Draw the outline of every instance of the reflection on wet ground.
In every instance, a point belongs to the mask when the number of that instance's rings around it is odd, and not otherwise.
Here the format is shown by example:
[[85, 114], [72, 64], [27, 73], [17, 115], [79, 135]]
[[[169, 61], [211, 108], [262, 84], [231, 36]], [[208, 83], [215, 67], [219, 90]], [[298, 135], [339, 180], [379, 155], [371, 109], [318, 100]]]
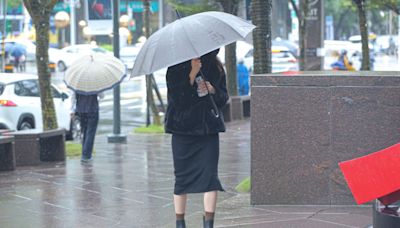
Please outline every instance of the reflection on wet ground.
[[[0, 227], [175, 227], [175, 219], [172, 198], [174, 180], [172, 158], [170, 146], [170, 135], [145, 135], [136, 134], [128, 136], [128, 144], [108, 144], [106, 135], [98, 135], [96, 139], [94, 163], [90, 165], [81, 165], [79, 159], [69, 159], [64, 163], [45, 163], [35, 167], [19, 167], [14, 171], [0, 173]], [[239, 194], [234, 189], [237, 184], [250, 175], [250, 120], [244, 120], [227, 124], [227, 132], [221, 135], [221, 145], [219, 174], [226, 191], [219, 194], [216, 218], [216, 227], [324, 227], [364, 227], [371, 223], [371, 207], [289, 206], [250, 206], [250, 194]], [[189, 195], [186, 217], [188, 227], [200, 227], [203, 211], [201, 194]]]

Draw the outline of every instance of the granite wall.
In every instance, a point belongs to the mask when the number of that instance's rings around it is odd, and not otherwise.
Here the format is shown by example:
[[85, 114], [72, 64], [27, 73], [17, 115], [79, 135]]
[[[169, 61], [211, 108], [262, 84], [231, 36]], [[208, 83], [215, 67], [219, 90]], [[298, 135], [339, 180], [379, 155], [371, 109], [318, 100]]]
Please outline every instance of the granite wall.
[[371, 153], [399, 142], [400, 136], [400, 72], [310, 72], [296, 75], [279, 75], [275, 74], [252, 76], [251, 97], [251, 176], [252, 180], [251, 199], [251, 204], [330, 204], [335, 205], [356, 204], [338, 166], [338, 162], [351, 159]]

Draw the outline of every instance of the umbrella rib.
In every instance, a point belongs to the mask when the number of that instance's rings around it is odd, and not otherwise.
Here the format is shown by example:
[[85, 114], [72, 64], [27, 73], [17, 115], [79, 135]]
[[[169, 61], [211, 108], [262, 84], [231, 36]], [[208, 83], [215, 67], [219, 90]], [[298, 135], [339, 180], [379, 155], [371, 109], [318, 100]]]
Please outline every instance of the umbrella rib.
[[[185, 28], [184, 23], [180, 23], [184, 32], [184, 35], [191, 41], [190, 37], [187, 32]], [[198, 56], [196, 57], [200, 57], [200, 56], [192, 42], [190, 42], [190, 46], [191, 45], [193, 49], [196, 53]]]

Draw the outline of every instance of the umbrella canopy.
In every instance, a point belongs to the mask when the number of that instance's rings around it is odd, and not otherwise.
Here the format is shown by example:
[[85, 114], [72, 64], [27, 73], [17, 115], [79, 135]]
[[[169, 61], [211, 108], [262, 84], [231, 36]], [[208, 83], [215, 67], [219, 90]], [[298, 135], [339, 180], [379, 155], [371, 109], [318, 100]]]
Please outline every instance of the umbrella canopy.
[[157, 32], [150, 36], [143, 46], [136, 59], [130, 76], [137, 76], [151, 73], [162, 68], [170, 66], [195, 58], [199, 57], [207, 53], [223, 46], [239, 40], [243, 40], [256, 26], [243, 19], [227, 13], [210, 11], [196, 14], [179, 19], [157, 31]]
[[[9, 53], [11, 51], [14, 44], [9, 42], [7, 42], [3, 45], [5, 46], [5, 51]], [[2, 50], [2, 45], [4, 44], [1, 44], [1, 48]]]
[[68, 87], [78, 93], [85, 94], [96, 94], [105, 90], [110, 89], [117, 85], [124, 79], [126, 70], [124, 64], [118, 59], [113, 56], [101, 53], [94, 53], [89, 55], [85, 55], [75, 61], [71, 65], [67, 70], [64, 77], [64, 81], [67, 86]]
[[18, 43], [14, 43], [12, 47], [11, 46], [10, 54], [11, 56], [16, 57], [18, 57], [16, 58], [23, 56], [21, 55], [26, 55], [27, 51], [26, 52], [26, 47], [23, 45]]

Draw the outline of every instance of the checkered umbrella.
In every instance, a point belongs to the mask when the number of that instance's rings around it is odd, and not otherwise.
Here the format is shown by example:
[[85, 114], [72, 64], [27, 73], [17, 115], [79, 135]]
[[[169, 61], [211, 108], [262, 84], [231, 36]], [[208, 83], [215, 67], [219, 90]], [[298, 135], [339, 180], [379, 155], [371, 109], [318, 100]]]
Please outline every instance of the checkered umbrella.
[[126, 71], [125, 66], [121, 61], [113, 56], [101, 53], [96, 53], [92, 54], [83, 56], [74, 62], [72, 64], [67, 70], [64, 77], [64, 81], [67, 86], [68, 87], [78, 93], [85, 94], [96, 94], [105, 90], [110, 89], [119, 84], [123, 80], [126, 75]]

